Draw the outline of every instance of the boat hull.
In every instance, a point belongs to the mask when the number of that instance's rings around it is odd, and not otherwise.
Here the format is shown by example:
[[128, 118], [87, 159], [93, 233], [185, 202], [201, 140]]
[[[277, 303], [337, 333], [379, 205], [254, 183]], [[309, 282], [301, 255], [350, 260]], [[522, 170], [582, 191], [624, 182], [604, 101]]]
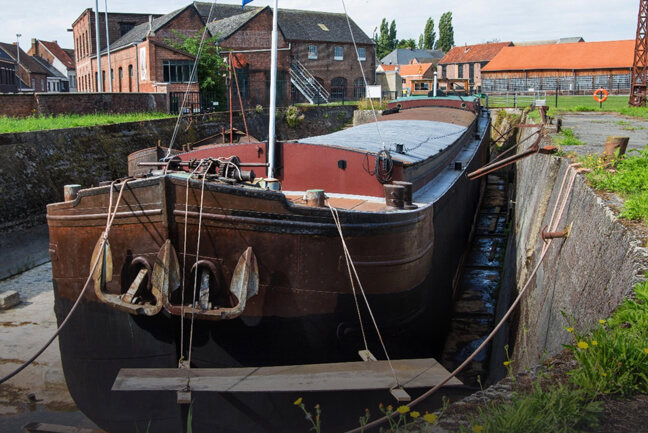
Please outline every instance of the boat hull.
[[[177, 368], [180, 359], [189, 360], [192, 367], [218, 368], [286, 365], [357, 361], [365, 339], [376, 358], [386, 359], [361, 295], [357, 296], [363, 327], [358, 319], [358, 307], [350, 279], [341, 240], [329, 209], [296, 205], [282, 193], [199, 181], [170, 174], [128, 182], [118, 204], [119, 184], [82, 191], [75, 200], [48, 206], [48, 215], [57, 318], [60, 324], [67, 316], [91, 271], [93, 250], [104, 232], [111, 204], [117, 212], [108, 237], [112, 253], [112, 278], [99, 288], [94, 280], [59, 339], [63, 365], [70, 393], [81, 410], [106, 432], [148, 431], [177, 433], [186, 427], [189, 407], [177, 404], [174, 392], [119, 392], [110, 390], [120, 368]], [[453, 287], [478, 206], [482, 184], [465, 178], [461, 173], [448, 173], [438, 197], [414, 210], [391, 212], [339, 210], [345, 240], [391, 359], [437, 357], [440, 353], [452, 307]], [[198, 277], [191, 267], [198, 259], [212, 264], [214, 303], [222, 301], [241, 257], [250, 246], [258, 263], [258, 292], [249, 298], [241, 316], [230, 320], [178, 315], [178, 308], [163, 308], [152, 316], [131, 314], [102, 303], [102, 295], [123, 296], [133, 280], [137, 262], [155, 266], [168, 243], [178, 258], [181, 286], [169, 288], [169, 302], [179, 304], [179, 294], [186, 294], [184, 306], [194, 293], [189, 288]], [[344, 398], [329, 392], [298, 395], [291, 393], [193, 393], [192, 431], [273, 432], [308, 428], [299, 409], [292, 404], [299, 396], [319, 404], [341, 423], [329, 427], [336, 431], [357, 426], [357, 419], [367, 407], [391, 398], [385, 393], [346, 393]], [[487, 159], [485, 126], [479, 138], [459, 145], [473, 148], [463, 170], [477, 170]]]

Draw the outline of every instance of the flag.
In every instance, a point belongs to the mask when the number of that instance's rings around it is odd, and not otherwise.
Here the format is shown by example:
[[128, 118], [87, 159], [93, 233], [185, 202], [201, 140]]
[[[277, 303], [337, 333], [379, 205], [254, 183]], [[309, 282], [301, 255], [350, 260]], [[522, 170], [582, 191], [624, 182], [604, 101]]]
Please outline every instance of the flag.
[[242, 10], [244, 6], [248, 3], [252, 2], [254, 0], [242, 0]]

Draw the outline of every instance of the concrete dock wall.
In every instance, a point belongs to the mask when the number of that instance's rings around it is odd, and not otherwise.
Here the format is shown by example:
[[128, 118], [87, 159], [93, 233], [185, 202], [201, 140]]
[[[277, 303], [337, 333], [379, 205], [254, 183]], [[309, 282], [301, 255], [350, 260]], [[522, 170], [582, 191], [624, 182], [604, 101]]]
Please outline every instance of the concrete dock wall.
[[[555, 355], [563, 349], [562, 344], [573, 344], [573, 336], [564, 329], [570, 325], [580, 332], [595, 327], [600, 319], [606, 319], [625, 297], [630, 294], [635, 283], [642, 280], [648, 267], [648, 248], [634, 234], [618, 221], [610, 206], [618, 197], [598, 194], [587, 185], [584, 175], [578, 174], [575, 180], [557, 227], [558, 232], [571, 224], [569, 238], [553, 240], [536, 274], [532, 279], [517, 311], [517, 326], [512, 327], [514, 333], [511, 337], [512, 356], [518, 369], [537, 364], [543, 357]], [[557, 201], [561, 200], [561, 187], [567, 173], [563, 194], [568, 193], [570, 176], [574, 170], [566, 158], [536, 154], [517, 163], [515, 216], [512, 231], [512, 244], [515, 260], [510, 260], [507, 272], [516, 292], [511, 295], [511, 302], [526, 283], [540, 259], [544, 242], [541, 235], [543, 230], [547, 231]], [[525, 128], [522, 134], [531, 134], [532, 130]]]

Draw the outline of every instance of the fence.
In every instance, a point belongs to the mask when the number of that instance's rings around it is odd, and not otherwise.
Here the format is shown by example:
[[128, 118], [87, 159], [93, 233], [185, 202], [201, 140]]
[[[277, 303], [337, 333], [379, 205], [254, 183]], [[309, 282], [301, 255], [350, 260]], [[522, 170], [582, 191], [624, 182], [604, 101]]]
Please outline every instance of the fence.
[[530, 106], [546, 105], [547, 101], [547, 92], [506, 92], [504, 93], [489, 93], [485, 94], [485, 105], [488, 107], [505, 107], [522, 108]]

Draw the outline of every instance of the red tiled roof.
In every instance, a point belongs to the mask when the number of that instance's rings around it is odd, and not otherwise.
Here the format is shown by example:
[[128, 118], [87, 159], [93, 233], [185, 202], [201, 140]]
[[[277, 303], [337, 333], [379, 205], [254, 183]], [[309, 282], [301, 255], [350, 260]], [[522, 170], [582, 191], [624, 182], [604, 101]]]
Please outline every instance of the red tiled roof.
[[503, 48], [510, 46], [513, 42], [499, 42], [497, 43], [491, 43], [472, 45], [458, 46], [451, 49], [439, 62], [439, 64], [471, 63], [489, 61], [495, 57]]
[[378, 66], [383, 69], [382, 70], [386, 72], [389, 71], [395, 71], [398, 66], [399, 65], [394, 65], [382, 64]]
[[429, 69], [435, 66], [431, 63], [421, 63], [419, 64], [415, 64], [401, 65], [399, 68], [399, 73], [401, 77], [408, 76], [413, 76], [422, 75], [426, 73]]
[[623, 40], [621, 41], [587, 42], [530, 46], [516, 46], [503, 48], [481, 71], [487, 72], [521, 70], [547, 70], [564, 69], [571, 70], [594, 69], [629, 68], [633, 67], [635, 40]]
[[67, 52], [62, 49], [58, 44], [59, 43], [54, 42], [39, 40], [40, 43], [65, 65], [68, 69], [75, 69], [75, 63], [73, 59], [69, 56]]

